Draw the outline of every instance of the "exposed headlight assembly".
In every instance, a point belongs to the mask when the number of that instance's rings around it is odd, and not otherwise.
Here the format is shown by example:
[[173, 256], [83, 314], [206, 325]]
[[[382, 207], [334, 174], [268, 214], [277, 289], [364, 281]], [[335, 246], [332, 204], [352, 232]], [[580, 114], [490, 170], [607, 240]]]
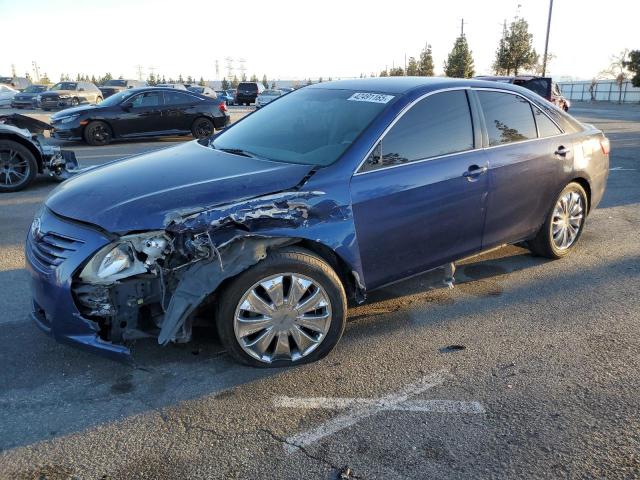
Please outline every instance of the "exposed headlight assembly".
[[132, 276], [154, 271], [156, 260], [165, 257], [170, 251], [169, 239], [164, 232], [150, 232], [146, 233], [124, 236], [118, 242], [108, 245], [97, 252], [90, 260], [80, 274], [80, 279], [85, 282], [92, 283], [108, 283]]
[[69, 123], [77, 119], [80, 115], [78, 114], [74, 115], [73, 115], [62, 117], [57, 119], [59, 123], [66, 124], [64, 123]]

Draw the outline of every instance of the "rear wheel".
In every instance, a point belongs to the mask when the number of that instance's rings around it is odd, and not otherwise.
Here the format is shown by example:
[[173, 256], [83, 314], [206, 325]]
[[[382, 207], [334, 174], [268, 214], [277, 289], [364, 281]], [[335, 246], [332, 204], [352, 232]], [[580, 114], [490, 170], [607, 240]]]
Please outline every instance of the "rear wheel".
[[216, 318], [220, 337], [230, 356], [243, 363], [258, 367], [277, 367], [303, 364], [321, 359], [333, 349], [341, 337], [345, 326], [346, 300], [344, 289], [338, 277], [331, 267], [319, 257], [303, 249], [289, 248], [271, 253], [267, 258], [237, 276], [221, 294]]
[[33, 180], [37, 173], [37, 162], [34, 156], [26, 147], [19, 143], [9, 140], [0, 140], [0, 192], [10, 192], [20, 190], [28, 186]]
[[209, 119], [204, 117], [200, 117], [195, 120], [192, 125], [191, 129], [193, 137], [198, 139], [205, 138], [211, 136], [214, 132], [214, 126], [213, 122]]
[[72, 98], [71, 102], [71, 106], [74, 107], [79, 105], [79, 101], [78, 98], [74, 98], [76, 97]]
[[107, 145], [112, 140], [112, 132], [109, 126], [105, 122], [99, 121], [92, 121], [85, 127], [84, 136], [86, 143], [93, 146], [100, 146]]
[[565, 257], [575, 245], [580, 237], [585, 223], [588, 205], [587, 194], [580, 184], [572, 182], [565, 187], [558, 197], [545, 222], [534, 239], [528, 242], [530, 250], [535, 254], [553, 259]]

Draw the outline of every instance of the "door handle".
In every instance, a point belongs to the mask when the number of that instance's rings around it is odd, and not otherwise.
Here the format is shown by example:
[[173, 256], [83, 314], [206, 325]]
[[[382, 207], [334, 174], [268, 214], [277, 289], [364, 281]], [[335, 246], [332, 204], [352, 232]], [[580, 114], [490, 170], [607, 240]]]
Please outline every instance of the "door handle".
[[558, 148], [554, 153], [556, 155], [564, 157], [570, 152], [570, 149], [568, 149], [561, 145]]
[[468, 170], [463, 173], [463, 177], [464, 177], [471, 181], [475, 179], [488, 171], [488, 167], [486, 166], [471, 165], [468, 169]]

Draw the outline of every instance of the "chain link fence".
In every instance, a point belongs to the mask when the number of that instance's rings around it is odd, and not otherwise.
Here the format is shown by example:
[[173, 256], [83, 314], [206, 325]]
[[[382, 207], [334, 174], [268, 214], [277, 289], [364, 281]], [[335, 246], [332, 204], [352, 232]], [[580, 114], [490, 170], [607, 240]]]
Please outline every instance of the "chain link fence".
[[561, 82], [557, 82], [564, 96], [570, 100], [575, 101], [603, 101], [619, 103], [640, 103], [640, 88], [633, 87], [630, 80], [625, 81], [620, 87], [615, 80], [599, 80], [595, 82], [589, 81]]

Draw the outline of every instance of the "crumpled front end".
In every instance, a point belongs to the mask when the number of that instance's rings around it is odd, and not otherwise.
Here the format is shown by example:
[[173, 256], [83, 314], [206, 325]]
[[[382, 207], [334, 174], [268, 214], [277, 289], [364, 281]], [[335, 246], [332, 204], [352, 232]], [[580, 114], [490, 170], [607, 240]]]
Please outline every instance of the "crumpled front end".
[[114, 358], [127, 358], [130, 352], [123, 345], [130, 341], [147, 337], [156, 338], [160, 344], [190, 341], [194, 318], [223, 281], [240, 273], [265, 258], [271, 249], [295, 243], [319, 227], [332, 231], [331, 224], [342, 225], [331, 233], [344, 230], [351, 239], [353, 232], [350, 205], [339, 205], [321, 192], [293, 190], [259, 197], [196, 212], [175, 212], [166, 218], [164, 229], [121, 236], [110, 236], [86, 226], [66, 220], [47, 210], [35, 220], [27, 242], [27, 255], [34, 293], [34, 319], [58, 339], [100, 351]]

